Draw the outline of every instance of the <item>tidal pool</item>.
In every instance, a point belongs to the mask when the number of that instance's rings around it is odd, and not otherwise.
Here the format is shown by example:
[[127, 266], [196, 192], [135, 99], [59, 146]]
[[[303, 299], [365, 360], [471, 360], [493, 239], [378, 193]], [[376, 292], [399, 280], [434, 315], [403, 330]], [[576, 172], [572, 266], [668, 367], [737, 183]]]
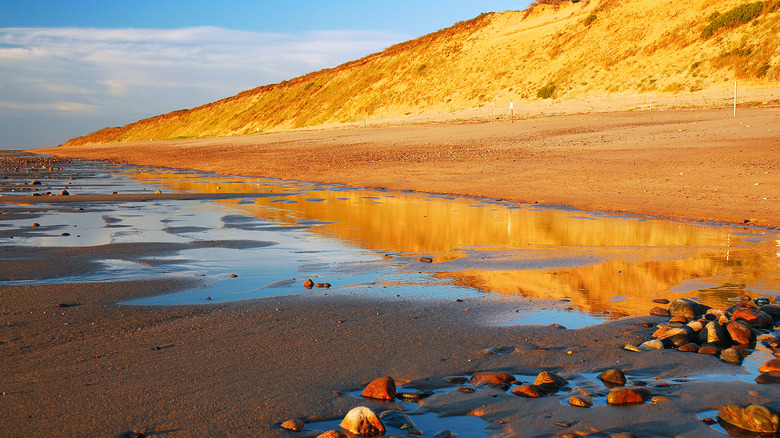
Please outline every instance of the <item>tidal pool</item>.
[[[82, 247], [144, 243], [168, 245], [168, 250], [127, 257], [103, 257], [99, 269], [74, 275], [29, 278], [0, 275], [2, 285], [102, 281], [171, 277], [197, 278], [201, 286], [192, 290], [131, 302], [135, 304], [189, 304], [250, 299], [297, 293], [347, 293], [388, 294], [427, 298], [463, 298], [486, 294], [502, 294], [549, 300], [560, 305], [535, 317], [525, 314], [498, 315], [497, 324], [559, 323], [569, 326], [583, 326], [622, 316], [647, 314], [653, 298], [691, 297], [713, 307], [730, 307], [730, 299], [745, 294], [775, 298], [780, 292], [780, 237], [776, 230], [577, 211], [570, 208], [340, 186], [74, 161], [58, 175], [50, 175], [39, 189], [55, 193], [66, 186], [72, 195], [123, 193], [215, 193], [223, 199], [160, 199], [137, 201], [5, 204], [0, 219], [0, 242], [9, 248]], [[4, 179], [1, 194], [25, 199], [29, 176]], [[330, 288], [303, 289], [302, 282], [310, 278], [316, 283], [330, 283]], [[3, 258], [14, 258], [14, 251], [5, 251]], [[420, 262], [420, 257], [431, 257], [432, 263]], [[41, 226], [30, 229], [32, 220]]]

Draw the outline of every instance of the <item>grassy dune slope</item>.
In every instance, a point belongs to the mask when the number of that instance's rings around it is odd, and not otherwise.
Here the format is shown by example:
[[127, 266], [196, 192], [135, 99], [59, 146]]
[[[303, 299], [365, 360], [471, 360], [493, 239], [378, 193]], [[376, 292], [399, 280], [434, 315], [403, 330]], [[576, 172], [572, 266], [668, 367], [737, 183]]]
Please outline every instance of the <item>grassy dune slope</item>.
[[441, 114], [476, 108], [496, 102], [533, 101], [547, 98], [574, 100], [620, 93], [683, 93], [721, 87], [737, 79], [743, 83], [755, 85], [777, 84], [780, 78], [780, 0], [746, 3], [742, 0], [711, 1], [633, 0], [595, 0], [553, 5], [538, 4], [525, 11], [484, 14], [476, 18], [332, 69], [319, 71], [278, 84], [262, 86], [216, 102], [147, 119], [118, 128], [108, 128], [68, 141], [66, 145], [190, 137], [242, 135], [326, 124], [416, 115]]

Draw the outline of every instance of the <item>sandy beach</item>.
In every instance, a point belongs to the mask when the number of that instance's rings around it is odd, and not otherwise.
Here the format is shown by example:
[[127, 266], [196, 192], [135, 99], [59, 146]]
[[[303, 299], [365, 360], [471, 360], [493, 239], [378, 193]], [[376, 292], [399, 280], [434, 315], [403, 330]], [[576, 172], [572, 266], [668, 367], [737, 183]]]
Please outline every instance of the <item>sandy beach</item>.
[[[508, 371], [526, 383], [541, 371], [554, 371], [574, 382], [583, 375], [619, 367], [634, 381], [644, 381], [654, 398], [640, 405], [579, 408], [562, 403], [560, 394], [531, 400], [495, 388], [447, 392], [424, 399], [420, 406], [438, 414], [482, 416], [495, 436], [658, 436], [723, 437], [696, 415], [729, 404], [762, 404], [780, 412], [780, 397], [775, 384], [763, 385], [731, 378], [742, 369], [708, 354], [690, 354], [668, 349], [638, 353], [623, 348], [649, 340], [657, 325], [670, 318], [642, 315], [576, 330], [541, 325], [497, 326], [485, 323], [498, 312], [564, 305], [516, 296], [485, 295], [458, 300], [315, 292], [229, 303], [166, 307], [120, 305], [116, 302], [184, 290], [192, 285], [184, 280], [137, 281], [0, 287], [2, 372], [0, 376], [0, 436], [215, 436], [290, 437], [317, 436], [313, 431], [291, 432], [278, 427], [282, 421], [297, 417], [307, 422], [340, 418], [356, 405], [381, 411], [400, 407], [398, 403], [367, 400], [348, 394], [385, 375], [420, 389], [445, 388], [444, 376], [466, 376], [478, 371]], [[60, 156], [244, 175], [513, 200], [519, 202], [567, 205], [582, 209], [780, 227], [778, 159], [780, 107], [742, 108], [735, 119], [729, 110], [689, 110], [554, 116], [547, 118], [312, 130], [218, 139], [195, 139], [59, 148], [32, 151]], [[163, 245], [112, 245], [69, 250], [0, 248], [5, 277], [36, 278], [38, 270], [66, 274], [87, 268], [107, 252], [120, 252], [129, 260], [177, 250]], [[84, 202], [114, 202], [117, 197], [51, 197], [73, 208]], [[123, 200], [184, 198], [188, 195], [121, 195]], [[488, 348], [500, 348], [507, 354], [484, 354]]]

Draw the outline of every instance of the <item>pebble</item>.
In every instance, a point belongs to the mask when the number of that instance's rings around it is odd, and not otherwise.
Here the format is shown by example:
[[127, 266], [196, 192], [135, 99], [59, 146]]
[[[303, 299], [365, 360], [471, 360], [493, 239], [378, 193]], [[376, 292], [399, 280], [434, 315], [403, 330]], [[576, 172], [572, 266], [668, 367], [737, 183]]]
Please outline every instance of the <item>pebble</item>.
[[696, 352], [703, 354], [719, 355], [720, 353], [720, 349], [712, 345], [705, 345], [701, 347], [700, 347], [698, 351]]
[[616, 405], [635, 404], [644, 403], [650, 396], [650, 392], [647, 388], [641, 387], [619, 387], [611, 390], [611, 391], [607, 397], [607, 403], [610, 405]]
[[587, 408], [593, 406], [593, 400], [587, 396], [574, 395], [569, 397], [568, 401], [572, 406], [581, 407]]
[[298, 419], [291, 419], [284, 421], [280, 426], [281, 428], [297, 432], [302, 430], [304, 426], [304, 422]]
[[462, 384], [468, 382], [468, 377], [464, 376], [448, 376], [443, 378], [444, 381], [448, 383], [455, 384]]
[[39, 227], [40, 225], [40, 224], [36, 222], [37, 223], [32, 223], [31, 226], [34, 227]]
[[651, 302], [659, 304], [668, 304], [671, 302], [667, 299], [663, 298], [657, 298], [659, 299], [655, 299], [651, 300]]
[[317, 283], [315, 286], [318, 288], [330, 288], [331, 286], [331, 284], [329, 283]]
[[315, 438], [348, 438], [345, 434], [340, 431], [336, 430], [330, 430], [316, 436], [318, 437]]
[[490, 384], [506, 383], [510, 383], [516, 380], [514, 376], [505, 372], [478, 372], [471, 376], [470, 383], [475, 386], [480, 386]]
[[435, 434], [433, 438], [450, 438], [454, 436], [452, 432], [449, 430], [448, 430], [444, 429], [446, 430], [441, 431], [436, 434]]
[[653, 316], [669, 317], [670, 315], [669, 310], [659, 307], [653, 307], [652, 309], [651, 307], [649, 314]]
[[433, 259], [429, 257], [422, 257], [418, 260], [421, 262], [426, 263], [432, 263], [433, 261]]
[[314, 287], [314, 283], [311, 279], [307, 279], [303, 284], [303, 288], [304, 287], [307, 289], [311, 289]]
[[555, 373], [544, 371], [537, 376], [534, 382], [535, 385], [539, 385], [547, 391], [555, 391], [569, 383], [568, 380]]
[[700, 347], [698, 344], [694, 343], [689, 343], [681, 346], [677, 348], [679, 350], [677, 351], [690, 352], [696, 352], [698, 351]]
[[776, 384], [780, 383], [780, 371], [769, 371], [764, 373], [763, 373], [758, 376], [754, 379], [757, 383], [762, 384]]
[[625, 374], [621, 370], [617, 369], [609, 369], [596, 376], [605, 383], [609, 388], [610, 384], [612, 385], [623, 386], [627, 381]]
[[386, 410], [381, 413], [379, 417], [386, 426], [388, 426], [400, 429], [404, 429], [413, 428], [415, 425], [411, 418], [406, 414], [398, 410]]
[[385, 427], [377, 415], [370, 409], [364, 406], [358, 406], [349, 411], [342, 421], [339, 426], [345, 430], [354, 434], [365, 436], [372, 436], [383, 435], [385, 432]]
[[721, 351], [720, 355], [720, 359], [726, 362], [731, 363], [737, 364], [741, 363], [744, 358], [743, 352], [735, 348], [731, 347], [725, 349]]
[[644, 351], [648, 351], [659, 350], [664, 348], [663, 342], [657, 339], [653, 339], [642, 343], [638, 348], [639, 350]]
[[361, 393], [362, 397], [380, 400], [393, 400], [397, 393], [396, 385], [392, 377], [386, 376], [376, 379], [367, 385], [367, 386]]
[[643, 351], [638, 348], [638, 347], [631, 344], [628, 344], [624, 346], [624, 349], [630, 351], [638, 352]]
[[547, 395], [546, 390], [542, 387], [538, 385], [530, 384], [524, 384], [518, 386], [512, 390], [512, 393], [519, 396], [530, 398], [536, 398], [541, 397]]

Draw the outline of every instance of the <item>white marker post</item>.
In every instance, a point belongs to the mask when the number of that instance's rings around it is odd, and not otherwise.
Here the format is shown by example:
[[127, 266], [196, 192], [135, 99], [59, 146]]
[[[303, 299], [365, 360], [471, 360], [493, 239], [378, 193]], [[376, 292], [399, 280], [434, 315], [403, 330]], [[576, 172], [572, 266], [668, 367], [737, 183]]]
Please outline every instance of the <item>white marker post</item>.
[[510, 101], [510, 107], [511, 123], [513, 123], [513, 101]]
[[736, 117], [737, 96], [737, 81], [735, 81], [734, 86], [734, 94], [733, 113], [734, 117]]

